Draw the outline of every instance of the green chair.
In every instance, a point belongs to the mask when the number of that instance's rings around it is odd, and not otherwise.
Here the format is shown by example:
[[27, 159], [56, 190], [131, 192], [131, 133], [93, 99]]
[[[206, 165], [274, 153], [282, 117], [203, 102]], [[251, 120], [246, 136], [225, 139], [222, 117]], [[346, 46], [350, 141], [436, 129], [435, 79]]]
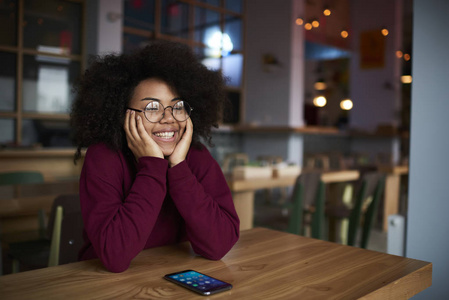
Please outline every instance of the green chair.
[[361, 223], [363, 222], [363, 226], [362, 237], [360, 245], [362, 248], [366, 248], [371, 231], [373, 227], [379, 203], [384, 191], [385, 179], [385, 175], [378, 172], [367, 172], [362, 174], [361, 178], [357, 183], [357, 190], [351, 208], [343, 204], [329, 205], [326, 208], [326, 215], [331, 218], [335, 218], [340, 220], [349, 219], [349, 223], [347, 233], [347, 245], [354, 246], [356, 245], [357, 238]]
[[293, 190], [288, 232], [301, 235], [305, 235], [304, 225], [310, 224], [311, 228], [311, 238], [325, 239], [325, 218], [325, 185], [321, 180], [321, 172], [307, 172], [298, 176]]
[[42, 174], [42, 173], [35, 171], [16, 171], [14, 172], [6, 172], [0, 173], [0, 185], [26, 184], [40, 183], [44, 182], [44, 178]]
[[54, 201], [50, 215], [49, 223], [46, 237], [38, 240], [14, 243], [10, 244], [8, 255], [12, 260], [13, 273], [20, 272], [20, 266], [25, 266], [29, 269], [35, 269], [78, 261], [78, 253], [83, 243], [83, 238], [82, 233], [83, 229], [83, 225], [78, 194], [71, 194], [58, 196]]
[[[0, 185], [28, 184], [40, 183], [44, 183], [44, 178], [41, 172], [35, 171], [13, 171], [9, 172], [4, 172], [0, 173]], [[40, 231], [45, 227], [46, 220], [46, 216], [44, 210], [39, 210], [38, 216]], [[3, 269], [1, 259], [0, 260], [0, 275]], [[0, 259], [2, 255], [2, 246], [0, 242]]]
[[[26, 184], [36, 184], [44, 182], [44, 178], [41, 172], [35, 171], [13, 171], [11, 172], [6, 172], [0, 173], [0, 185], [5, 185]], [[42, 208], [38, 213], [39, 229], [42, 237], [43, 233], [42, 233], [46, 226], [46, 216], [45, 212]]]

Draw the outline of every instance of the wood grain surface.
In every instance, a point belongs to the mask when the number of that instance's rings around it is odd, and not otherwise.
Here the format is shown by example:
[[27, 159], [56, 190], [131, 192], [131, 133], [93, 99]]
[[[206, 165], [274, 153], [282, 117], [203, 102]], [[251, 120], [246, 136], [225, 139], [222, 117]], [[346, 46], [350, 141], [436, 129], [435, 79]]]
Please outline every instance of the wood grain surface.
[[[127, 271], [117, 274], [108, 272], [98, 260], [93, 260], [4, 276], [0, 277], [0, 293], [2, 299], [249, 299], [408, 299], [431, 285], [432, 263], [326, 242], [261, 228], [255, 228], [241, 233], [241, 238], [231, 251], [220, 261], [211, 261], [195, 255], [192, 251], [188, 243], [145, 250], [136, 257]], [[163, 279], [163, 275], [185, 269], [193, 269], [234, 284], [232, 290], [208, 297], [198, 295]]]

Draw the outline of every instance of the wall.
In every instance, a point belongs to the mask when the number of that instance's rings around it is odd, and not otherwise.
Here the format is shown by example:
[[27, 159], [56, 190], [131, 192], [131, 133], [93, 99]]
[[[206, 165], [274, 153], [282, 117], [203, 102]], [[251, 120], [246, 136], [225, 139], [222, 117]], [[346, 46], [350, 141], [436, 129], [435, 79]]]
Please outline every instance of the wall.
[[[268, 126], [277, 126], [282, 125], [303, 126], [302, 106], [303, 100], [303, 81], [304, 48], [302, 27], [295, 25], [296, 16], [301, 15], [302, 7], [302, 1], [284, 0], [280, 1], [262, 0], [247, 0], [246, 5], [246, 77], [246, 98], [245, 121], [252, 124]], [[278, 65], [266, 68], [262, 63], [265, 54], [270, 54], [278, 61]], [[291, 113], [289, 107], [293, 109]]]
[[122, 29], [123, 7], [123, 0], [88, 0], [86, 4], [87, 19], [86, 21], [88, 29], [86, 33], [87, 49], [87, 54], [92, 55], [103, 54], [111, 52], [122, 52]]
[[[304, 1], [284, 0], [279, 1], [263, 0], [246, 0], [246, 71], [245, 116], [244, 121], [255, 126], [284, 126], [297, 127], [303, 125], [304, 69], [304, 55], [303, 28], [294, 24], [297, 17], [303, 13]], [[245, 134], [243, 140], [243, 150], [252, 158], [262, 155], [281, 155], [284, 159], [302, 164], [302, 136], [295, 134], [282, 134], [268, 133], [266, 134]], [[276, 58], [277, 64], [269, 65], [263, 65], [263, 57], [268, 54]]]
[[414, 0], [414, 20], [412, 68], [413, 79], [412, 90], [411, 136], [410, 153], [409, 200], [406, 252], [407, 257], [433, 262], [433, 286], [417, 295], [415, 299], [447, 299], [449, 294], [449, 237], [448, 233], [449, 223], [449, 186], [447, 182], [449, 165], [447, 158], [449, 151], [449, 123], [447, 115], [449, 111], [449, 101], [447, 89], [449, 74], [449, 61], [448, 57], [449, 41], [448, 37], [449, 19], [447, 15], [449, 11], [449, 2], [445, 0]]
[[[350, 126], [370, 131], [374, 131], [379, 123], [398, 126], [399, 122], [401, 105], [399, 79], [400, 81], [401, 61], [395, 57], [395, 51], [401, 49], [402, 25], [401, 27], [402, 13], [401, 0], [383, 0], [369, 1], [351, 0], [351, 17], [352, 29], [351, 33], [353, 54], [351, 61], [350, 74], [350, 96], [353, 101], [354, 106], [350, 114]], [[383, 25], [389, 29], [389, 35], [384, 38], [385, 43], [384, 50], [384, 66], [366, 69], [360, 69], [360, 61], [359, 46], [361, 33], [372, 30], [380, 30]], [[376, 41], [372, 41], [373, 46], [380, 44]]]

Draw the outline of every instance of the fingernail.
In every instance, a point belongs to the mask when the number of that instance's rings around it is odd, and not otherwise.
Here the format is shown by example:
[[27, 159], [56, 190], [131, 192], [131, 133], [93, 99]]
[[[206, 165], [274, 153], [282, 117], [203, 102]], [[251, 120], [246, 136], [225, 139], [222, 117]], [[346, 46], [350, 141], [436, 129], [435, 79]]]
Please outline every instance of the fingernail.
[[129, 112], [132, 114], [134, 114], [134, 111], [132, 110]]
[[137, 116], [137, 120], [140, 120], [140, 116]]

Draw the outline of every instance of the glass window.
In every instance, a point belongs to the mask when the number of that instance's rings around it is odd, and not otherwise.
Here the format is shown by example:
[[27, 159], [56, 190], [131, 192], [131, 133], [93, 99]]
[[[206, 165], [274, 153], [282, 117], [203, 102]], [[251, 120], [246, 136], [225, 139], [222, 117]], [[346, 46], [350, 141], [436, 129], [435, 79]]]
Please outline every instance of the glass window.
[[124, 53], [129, 53], [133, 51], [144, 47], [150, 43], [150, 39], [147, 37], [140, 36], [132, 34], [128, 34], [124, 33], [123, 38], [123, 49]]
[[69, 121], [59, 120], [40, 120], [24, 119], [22, 126], [22, 145], [29, 146], [39, 144], [44, 147], [74, 147], [70, 139], [70, 126]]
[[161, 7], [162, 11], [161, 18], [161, 33], [178, 37], [183, 38], [188, 38], [189, 31], [188, 28], [188, 5], [184, 3], [179, 2], [175, 0], [162, 0]]
[[221, 68], [221, 62], [220, 58], [215, 55], [214, 56], [215, 49], [205, 48], [195, 48], [195, 53], [197, 54], [203, 65], [205, 65], [208, 69], [213, 70], [220, 70]]
[[223, 119], [224, 123], [228, 123], [233, 124], [238, 123], [240, 119], [240, 92], [235, 92], [231, 91], [229, 92], [228, 93], [228, 97], [230, 104], [230, 106], [226, 108], [223, 115]]
[[199, 0], [199, 2], [201, 2], [216, 6], [220, 6], [220, 0]]
[[0, 36], [0, 45], [16, 46], [17, 42], [17, 1], [13, 0], [5, 1], [0, 1], [0, 27], [2, 30]]
[[81, 35], [82, 21], [80, 17], [82, 13], [81, 3], [71, 2], [72, 1], [52, 0], [40, 1], [24, 0], [24, 25], [23, 29], [24, 35], [24, 47], [34, 49], [41, 51], [50, 52], [60, 54], [80, 54], [81, 46]]
[[195, 41], [202, 42], [210, 47], [220, 49], [220, 40], [217, 41], [216, 34], [221, 34], [220, 25], [220, 15], [218, 12], [207, 9], [197, 7], [195, 10], [195, 28], [194, 33], [195, 37]]
[[224, 33], [229, 36], [231, 42], [233, 46], [233, 50], [238, 50], [236, 51], [242, 50], [242, 22], [241, 18], [233, 16], [227, 15], [225, 21], [225, 28]]
[[15, 127], [14, 120], [9, 118], [0, 118], [0, 129], [1, 127], [0, 134], [0, 143], [4, 145], [9, 145], [14, 144], [15, 137], [14, 139]]
[[0, 102], [0, 111], [12, 111], [15, 109], [15, 105], [16, 69], [16, 56], [15, 54], [0, 52], [0, 63], [2, 67], [0, 69], [0, 90], [2, 95]]
[[226, 0], [225, 3], [226, 3], [226, 7], [225, 8], [232, 11], [240, 13], [243, 11], [242, 7], [243, 1], [241, 0]]
[[155, 21], [154, 17], [155, 13], [155, 0], [124, 0], [124, 26], [128, 26], [134, 28], [153, 31], [154, 29]]
[[23, 100], [23, 107], [24, 111], [29, 112], [58, 113], [69, 113], [73, 97], [71, 90], [74, 80], [79, 76], [80, 70], [80, 63], [63, 58], [45, 56], [41, 55], [33, 56], [26, 55], [24, 59], [23, 82], [22, 86]]
[[240, 87], [241, 85], [242, 77], [243, 59], [243, 55], [239, 54], [233, 54], [225, 57], [223, 57], [223, 68], [222, 66], [223, 73], [228, 79], [229, 80], [227, 84], [230, 87]]

